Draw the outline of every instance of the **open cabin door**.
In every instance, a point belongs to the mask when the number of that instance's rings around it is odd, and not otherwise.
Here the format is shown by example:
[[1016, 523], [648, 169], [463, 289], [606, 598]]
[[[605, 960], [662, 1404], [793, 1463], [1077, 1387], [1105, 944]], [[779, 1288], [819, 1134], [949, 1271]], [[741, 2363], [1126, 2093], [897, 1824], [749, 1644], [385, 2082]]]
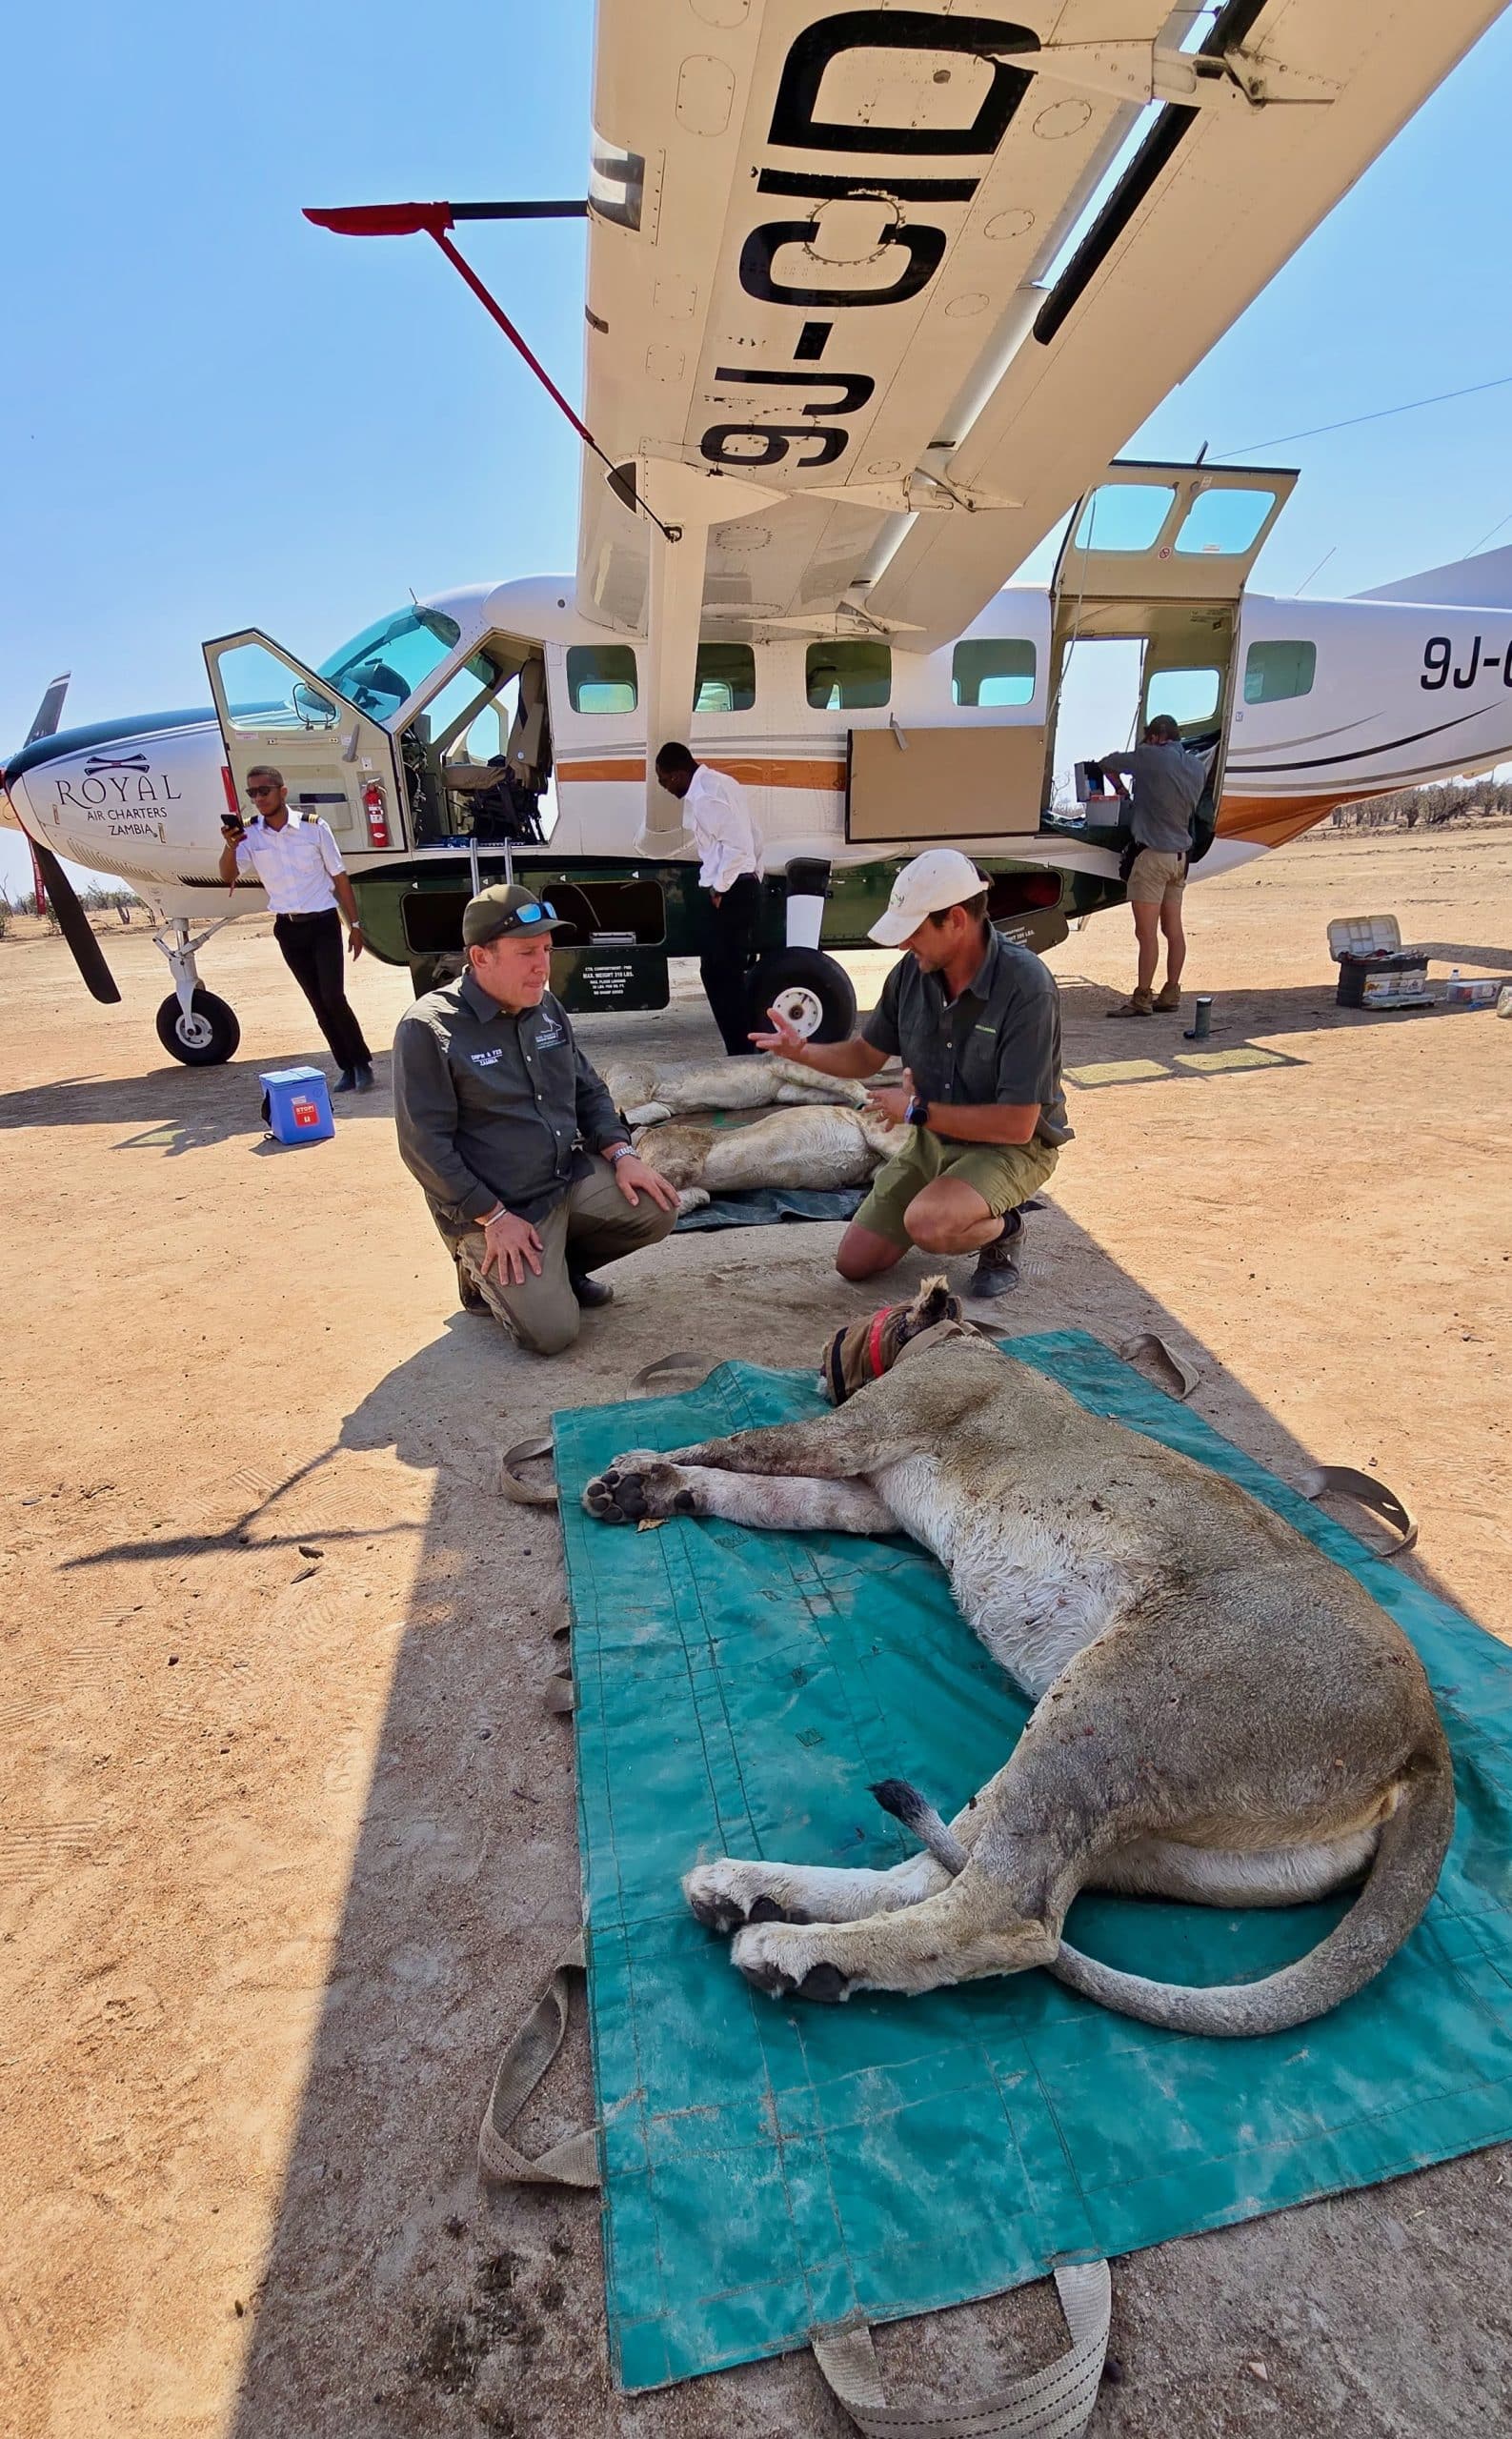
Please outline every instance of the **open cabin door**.
[[[1214, 751], [1208, 798], [1216, 802], [1228, 730], [1239, 608], [1247, 577], [1298, 477], [1289, 470], [1119, 462], [1079, 503], [1069, 523], [1052, 583], [1052, 710], [1044, 798], [1050, 803], [1058, 769], [1063, 783], [1070, 761], [1134, 743], [1149, 719], [1164, 712], [1176, 719], [1186, 742]], [[1116, 721], [1110, 706], [1101, 738], [1061, 736], [1061, 713], [1075, 694], [1073, 664], [1079, 648], [1116, 642], [1137, 646], [1138, 690]]]
[[270, 764], [283, 773], [292, 807], [326, 818], [346, 856], [403, 851], [409, 844], [407, 808], [397, 750], [388, 731], [261, 633], [252, 629], [206, 643], [204, 655], [236, 802], [245, 814], [247, 774], [257, 764]]

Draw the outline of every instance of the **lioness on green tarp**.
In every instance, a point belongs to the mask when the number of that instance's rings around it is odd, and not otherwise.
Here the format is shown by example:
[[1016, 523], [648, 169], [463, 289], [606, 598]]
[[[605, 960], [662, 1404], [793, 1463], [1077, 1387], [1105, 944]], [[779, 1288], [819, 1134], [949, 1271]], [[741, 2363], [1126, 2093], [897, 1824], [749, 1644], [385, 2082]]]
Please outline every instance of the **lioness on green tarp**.
[[[769, 2001], [744, 1986], [683, 1905], [678, 1880], [695, 1863], [725, 1853], [884, 1866], [915, 1850], [872, 1804], [869, 1783], [900, 1775], [953, 1807], [1002, 1764], [1029, 1708], [957, 1612], [941, 1569], [906, 1540], [753, 1531], [716, 1522], [675, 1520], [647, 1534], [604, 1531], [576, 1505], [582, 1483], [628, 1445], [668, 1447], [823, 1410], [809, 1380], [731, 1363], [687, 1398], [562, 1414], [554, 1422], [578, 1683], [578, 1767], [595, 2086], [601, 2117], [612, 2358], [626, 2389], [648, 2387], [793, 2348], [850, 2313], [896, 2319], [1022, 2284], [1059, 2261], [1124, 2251], [1393, 2175], [1512, 2135], [1512, 1656], [1079, 1332], [1015, 1340], [1012, 1353], [1057, 1378], [1080, 1400], [1236, 1479], [1356, 1575], [1404, 1628], [1423, 1659], [1455, 1756], [1460, 1812], [1455, 1841], [1428, 1913], [1400, 1954], [1355, 2000], [1297, 2032], [1234, 2043], [1171, 2034], [1116, 2016], [1035, 1971], [906, 1998], [859, 1992], [837, 2009]], [[1255, 1980], [1316, 1945], [1348, 1901], [1236, 1915], [1190, 1906], [1084, 1896], [1067, 1924], [1074, 1945], [1121, 1969], [1194, 1985]]]

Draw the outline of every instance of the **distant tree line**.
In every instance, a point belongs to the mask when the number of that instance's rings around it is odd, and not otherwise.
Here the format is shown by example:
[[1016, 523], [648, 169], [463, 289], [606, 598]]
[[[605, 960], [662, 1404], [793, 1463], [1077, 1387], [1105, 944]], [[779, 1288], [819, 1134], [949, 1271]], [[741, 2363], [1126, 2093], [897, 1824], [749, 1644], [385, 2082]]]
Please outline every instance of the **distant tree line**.
[[[122, 923], [129, 925], [133, 913], [143, 912], [142, 902], [130, 888], [118, 883], [95, 883], [77, 889], [76, 896], [88, 915], [103, 915], [114, 910]], [[58, 918], [50, 899], [39, 906], [35, 891], [10, 895], [0, 886], [0, 938], [5, 937], [15, 916], [42, 917], [51, 932], [58, 932]]]
[[1488, 777], [1399, 790], [1333, 810], [1327, 827], [1337, 832], [1373, 832], [1386, 830], [1434, 830], [1449, 824], [1512, 815], [1512, 783]]

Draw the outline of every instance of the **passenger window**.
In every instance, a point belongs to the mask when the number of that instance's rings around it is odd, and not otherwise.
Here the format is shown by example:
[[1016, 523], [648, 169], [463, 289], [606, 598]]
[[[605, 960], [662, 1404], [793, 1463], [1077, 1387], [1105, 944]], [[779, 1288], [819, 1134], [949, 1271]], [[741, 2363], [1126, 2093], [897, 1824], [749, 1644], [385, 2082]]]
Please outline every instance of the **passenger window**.
[[750, 711], [756, 701], [756, 677], [753, 647], [736, 643], [708, 642], [699, 645], [696, 662], [695, 713], [729, 713]]
[[1275, 505], [1275, 494], [1269, 491], [1212, 488], [1196, 497], [1177, 535], [1174, 548], [1180, 554], [1239, 555], [1250, 550]]
[[1182, 730], [1210, 719], [1217, 711], [1221, 689], [1221, 674], [1216, 667], [1164, 670], [1152, 676], [1146, 695], [1145, 721], [1162, 715], [1173, 718]]
[[885, 644], [868, 641], [835, 641], [809, 645], [805, 661], [806, 692], [809, 707], [828, 711], [882, 708], [889, 702], [891, 683], [891, 649]]
[[1075, 549], [1127, 553], [1146, 551], [1155, 544], [1175, 501], [1174, 488], [1162, 485], [1120, 484], [1103, 486], [1089, 498], [1077, 529]]
[[570, 709], [584, 715], [609, 715], [635, 712], [638, 700], [635, 652], [631, 648], [618, 645], [571, 646], [565, 655]]
[[1287, 641], [1260, 642], [1251, 645], [1246, 657], [1242, 696], [1246, 704], [1260, 704], [1304, 696], [1312, 691], [1316, 675], [1317, 647], [1312, 641]]
[[1034, 642], [1009, 639], [973, 639], [957, 644], [952, 659], [952, 695], [955, 704], [975, 709], [1025, 705], [1032, 699], [1036, 681], [1037, 655]]

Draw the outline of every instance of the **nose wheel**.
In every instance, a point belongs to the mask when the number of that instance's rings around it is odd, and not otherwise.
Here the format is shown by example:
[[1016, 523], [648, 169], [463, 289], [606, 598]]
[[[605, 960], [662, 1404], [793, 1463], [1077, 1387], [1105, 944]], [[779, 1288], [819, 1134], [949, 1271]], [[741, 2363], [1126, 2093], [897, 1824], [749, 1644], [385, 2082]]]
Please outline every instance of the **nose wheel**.
[[155, 1019], [158, 1038], [162, 1047], [184, 1065], [211, 1066], [226, 1062], [233, 1056], [240, 1042], [240, 1023], [232, 1006], [215, 995], [198, 986], [193, 989], [190, 1008], [185, 1011], [176, 993], [170, 994], [160, 1004]]

